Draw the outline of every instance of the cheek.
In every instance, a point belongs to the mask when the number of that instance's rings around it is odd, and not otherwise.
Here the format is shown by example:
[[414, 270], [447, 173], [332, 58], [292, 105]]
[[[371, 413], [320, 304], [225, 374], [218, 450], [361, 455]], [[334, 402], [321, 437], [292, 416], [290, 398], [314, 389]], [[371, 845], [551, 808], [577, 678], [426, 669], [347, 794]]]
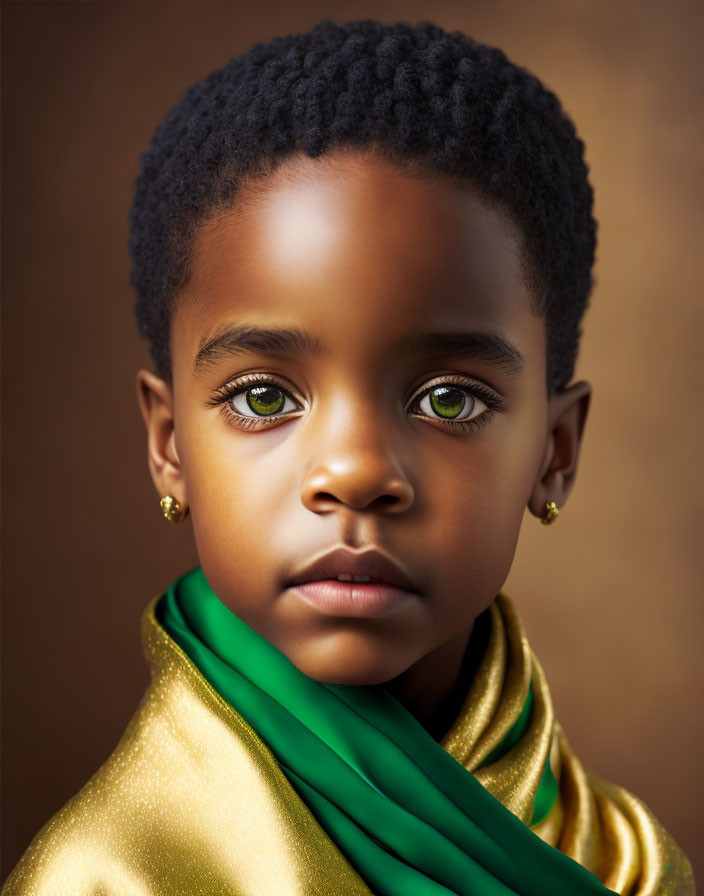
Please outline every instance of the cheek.
[[221, 410], [213, 410], [186, 426], [184, 436], [184, 450], [181, 455], [187, 484], [189, 499], [195, 515], [210, 516], [227, 519], [242, 516], [241, 510], [248, 515], [255, 514], [280, 498], [285, 485], [286, 468], [274, 450], [282, 438], [277, 434], [285, 427], [273, 427], [270, 432], [241, 431], [225, 421]]
[[514, 558], [522, 522], [535, 477], [538, 449], [535, 431], [528, 432], [521, 438], [515, 425], [506, 425], [496, 436], [481, 442], [477, 439], [469, 452], [460, 442], [455, 456], [445, 454], [442, 465], [432, 464], [433, 475], [426, 483], [432, 525], [427, 526], [425, 544], [428, 555], [438, 558], [435, 584], [446, 594], [460, 594], [477, 605], [467, 608], [474, 616], [497, 594], [508, 576]]
[[219, 418], [220, 411], [215, 411], [197, 424], [186, 427], [182, 435], [182, 447], [179, 452], [183, 466], [194, 532], [199, 558], [205, 569], [209, 565], [228, 568], [230, 581], [253, 581], [262, 575], [272, 559], [272, 553], [282, 521], [283, 508], [290, 505], [290, 497], [297, 485], [295, 464], [284, 462], [283, 453], [276, 448], [284, 437], [283, 426], [274, 427], [270, 433], [239, 432]]

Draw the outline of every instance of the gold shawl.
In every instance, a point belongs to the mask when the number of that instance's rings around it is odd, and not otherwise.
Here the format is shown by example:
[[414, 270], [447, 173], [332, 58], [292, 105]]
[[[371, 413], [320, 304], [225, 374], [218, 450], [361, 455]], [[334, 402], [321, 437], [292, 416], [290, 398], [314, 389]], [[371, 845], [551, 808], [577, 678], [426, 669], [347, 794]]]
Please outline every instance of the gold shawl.
[[[154, 618], [155, 596], [142, 614], [142, 645], [151, 673], [150, 683], [112, 754], [76, 795], [40, 829], [6, 882], [1, 896], [171, 896], [200, 893], [234, 896], [373, 896], [301, 799], [260, 737], [214, 689]], [[488, 646], [460, 713], [440, 744], [527, 825], [548, 752], [560, 793], [549, 815], [531, 828], [536, 834], [589, 869], [609, 888], [625, 896], [695, 896], [691, 864], [645, 804], [629, 792], [584, 770], [555, 718], [548, 686], [511, 600], [502, 591], [490, 607], [492, 623]], [[534, 704], [530, 725], [519, 742], [503, 758], [476, 770], [520, 715], [533, 674]]]

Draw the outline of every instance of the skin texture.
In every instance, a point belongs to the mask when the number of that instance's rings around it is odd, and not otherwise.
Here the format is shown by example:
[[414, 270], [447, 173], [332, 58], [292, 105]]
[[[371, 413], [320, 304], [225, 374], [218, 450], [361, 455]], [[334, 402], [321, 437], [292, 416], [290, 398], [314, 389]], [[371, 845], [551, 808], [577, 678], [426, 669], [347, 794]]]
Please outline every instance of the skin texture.
[[[480, 201], [472, 189], [433, 176], [419, 177], [373, 153], [340, 151], [313, 159], [304, 155], [288, 158], [274, 174], [246, 186], [232, 208], [213, 217], [198, 231], [189, 281], [178, 297], [171, 323], [172, 387], [147, 369], [137, 371], [137, 393], [148, 436], [148, 463], [159, 497], [171, 493], [190, 513], [200, 563], [218, 598], [280, 650], [306, 675], [325, 682], [366, 685], [384, 682], [438, 741], [459, 712], [464, 694], [453, 689], [475, 618], [491, 603], [509, 575], [525, 508], [539, 518], [551, 499], [562, 509], [573, 484], [592, 387], [582, 380], [551, 396], [547, 393], [545, 325], [531, 310], [521, 259], [519, 235], [503, 212]], [[357, 550], [375, 544], [395, 557], [418, 586], [421, 594], [380, 618], [326, 617], [284, 587], [307, 559], [341, 545]], [[215, 355], [196, 373], [193, 362], [200, 346], [222, 326], [245, 323], [266, 327], [291, 327], [309, 331], [327, 350], [323, 357], [255, 353]], [[523, 354], [523, 370], [515, 376], [492, 360], [448, 355], [405, 355], [389, 350], [394, 341], [413, 332], [489, 330], [500, 333]], [[270, 392], [263, 396], [279, 413], [274, 422], [247, 429], [236, 425], [237, 413], [257, 422], [243, 391], [227, 405], [211, 403], [237, 377], [254, 372], [275, 375], [290, 393]], [[475, 417], [482, 425], [469, 432], [443, 420], [421, 388], [436, 377], [465, 390], [455, 399], [467, 401], [456, 417]], [[471, 383], [494, 390], [502, 405], [490, 416]]]

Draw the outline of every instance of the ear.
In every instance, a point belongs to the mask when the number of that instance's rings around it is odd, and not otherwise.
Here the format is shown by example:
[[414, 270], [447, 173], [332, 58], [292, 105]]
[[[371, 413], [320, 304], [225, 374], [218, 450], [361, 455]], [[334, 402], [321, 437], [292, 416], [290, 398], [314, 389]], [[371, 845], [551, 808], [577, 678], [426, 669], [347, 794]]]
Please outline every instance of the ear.
[[136, 379], [138, 403], [147, 431], [148, 463], [153, 482], [160, 498], [168, 494], [173, 495], [181, 505], [185, 514], [187, 510], [187, 496], [184, 478], [175, 440], [175, 425], [173, 409], [173, 393], [166, 381], [145, 369], [139, 369]]
[[580, 381], [550, 396], [548, 404], [548, 436], [543, 460], [528, 506], [534, 516], [543, 517], [546, 502], [555, 501], [559, 509], [564, 505], [575, 481], [577, 464], [592, 391], [591, 385], [585, 381]]

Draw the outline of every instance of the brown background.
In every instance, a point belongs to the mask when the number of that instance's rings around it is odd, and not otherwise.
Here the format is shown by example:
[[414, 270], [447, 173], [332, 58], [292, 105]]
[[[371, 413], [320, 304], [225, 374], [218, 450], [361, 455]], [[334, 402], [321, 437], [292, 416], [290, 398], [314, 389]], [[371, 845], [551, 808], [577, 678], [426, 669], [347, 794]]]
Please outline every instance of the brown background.
[[38, 829], [95, 771], [116, 744], [148, 681], [139, 638], [139, 616], [151, 597], [197, 562], [189, 525], [172, 527], [162, 519], [147, 467], [145, 437], [135, 398], [134, 372], [148, 360], [133, 325], [126, 218], [139, 159], [155, 127], [186, 86], [258, 40], [307, 28], [323, 17], [437, 22], [499, 47], [556, 91], [586, 143], [600, 229], [595, 289], [576, 375], [592, 382], [594, 393], [576, 486], [557, 523], [548, 529], [528, 514], [506, 590], [516, 600], [552, 688], [557, 714], [584, 765], [645, 799], [702, 873], [702, 622], [702, 327], [701, 216], [702, 118], [701, 16], [693, 2], [451, 2], [324, 2], [178, 5], [161, 2], [13, 2], [2, 6], [3, 26], [3, 655], [3, 879]]

